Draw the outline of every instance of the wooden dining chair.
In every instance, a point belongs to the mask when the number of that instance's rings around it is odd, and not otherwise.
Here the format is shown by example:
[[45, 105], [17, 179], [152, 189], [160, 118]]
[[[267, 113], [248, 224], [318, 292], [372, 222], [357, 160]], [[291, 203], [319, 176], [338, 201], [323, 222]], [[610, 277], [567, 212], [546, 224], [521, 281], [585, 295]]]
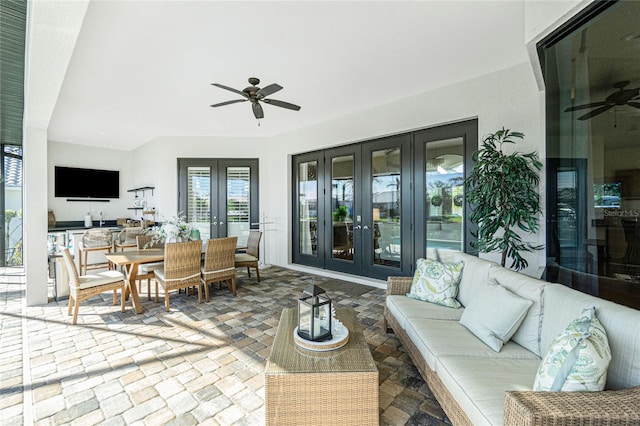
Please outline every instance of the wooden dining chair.
[[261, 231], [250, 231], [247, 243], [246, 253], [235, 253], [235, 267], [247, 267], [248, 276], [251, 277], [250, 272], [250, 268], [255, 268], [258, 283], [260, 279], [258, 264], [259, 258], [259, 245], [262, 233]]
[[[157, 300], [158, 288], [158, 284], [156, 280], [154, 270], [161, 269], [164, 267], [164, 262], [154, 262], [152, 263], [144, 263], [139, 265], [136, 277], [136, 280], [139, 285], [139, 293], [141, 293], [143, 280], [147, 279], [147, 288], [148, 300], [151, 300], [151, 280], [154, 279], [155, 285], [156, 298]], [[138, 235], [136, 238], [136, 245], [139, 250], [164, 248], [164, 244], [160, 242], [152, 243], [152, 235]]]
[[69, 252], [68, 248], [62, 248], [61, 250], [68, 273], [69, 279], [69, 287], [70, 291], [68, 309], [68, 315], [71, 315], [73, 309], [73, 318], [72, 323], [76, 325], [79, 310], [80, 302], [98, 294], [108, 291], [113, 291], [113, 304], [117, 305], [117, 290], [121, 290], [121, 311], [125, 313], [125, 302], [124, 293], [126, 284], [124, 275], [120, 271], [110, 270], [94, 273], [90, 275], [79, 275], [74, 261]]
[[[198, 290], [198, 298], [201, 303], [202, 297], [200, 274], [202, 243], [199, 239], [195, 241], [181, 242], [165, 244], [164, 269], [155, 269], [155, 279], [164, 288], [165, 304], [165, 310], [169, 313], [169, 291], [197, 286]], [[156, 302], [158, 299], [158, 295], [156, 291]]]
[[209, 302], [209, 284], [215, 282], [219, 283], [226, 281], [229, 288], [234, 296], [237, 296], [235, 266], [235, 253], [237, 242], [237, 237], [229, 237], [225, 238], [210, 239], [207, 242], [204, 263], [201, 269], [201, 280], [204, 287], [206, 301]]

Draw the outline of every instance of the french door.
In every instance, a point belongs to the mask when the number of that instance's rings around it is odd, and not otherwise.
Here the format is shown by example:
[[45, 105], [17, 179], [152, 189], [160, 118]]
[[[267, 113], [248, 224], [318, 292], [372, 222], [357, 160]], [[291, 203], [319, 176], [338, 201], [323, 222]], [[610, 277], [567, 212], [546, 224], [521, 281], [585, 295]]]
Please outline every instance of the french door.
[[416, 132], [414, 136], [415, 154], [416, 159], [414, 180], [416, 184], [415, 201], [416, 220], [415, 231], [416, 237], [415, 258], [431, 256], [435, 250], [449, 250], [472, 252], [471, 244], [474, 225], [466, 221], [466, 205], [464, 189], [464, 180], [472, 168], [472, 155], [477, 145], [478, 135], [476, 119]]
[[354, 274], [382, 278], [394, 274], [403, 274], [411, 269], [411, 228], [410, 179], [403, 180], [403, 176], [410, 176], [411, 164], [411, 151], [410, 136], [406, 135], [382, 139], [365, 145], [353, 145], [297, 156], [294, 161], [293, 172], [297, 183], [296, 194], [298, 202], [293, 204], [295, 223], [293, 232], [294, 262]]
[[178, 180], [179, 184], [178, 203], [179, 210], [186, 216], [187, 220], [199, 230], [202, 240], [231, 236], [238, 236], [238, 246], [245, 246], [250, 228], [256, 228], [259, 221], [258, 190], [258, 159], [178, 159]]
[[311, 266], [382, 279], [392, 275], [412, 275], [416, 259], [430, 255], [437, 249], [471, 252], [473, 225], [467, 222], [464, 179], [472, 167], [472, 153], [477, 147], [478, 135], [476, 119], [336, 148], [296, 155], [292, 163], [294, 198], [292, 209], [293, 262]]

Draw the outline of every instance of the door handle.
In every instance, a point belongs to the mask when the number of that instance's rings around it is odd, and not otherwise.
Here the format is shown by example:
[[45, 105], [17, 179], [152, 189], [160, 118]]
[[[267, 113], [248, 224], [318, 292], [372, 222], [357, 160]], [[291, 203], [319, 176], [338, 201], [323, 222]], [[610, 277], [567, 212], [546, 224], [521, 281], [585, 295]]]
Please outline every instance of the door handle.
[[218, 223], [219, 222], [215, 221], [211, 223], [214, 225], [218, 225]]
[[220, 221], [220, 225], [224, 225], [224, 222], [222, 221]]
[[358, 225], [353, 228], [358, 230], [362, 228], [360, 225]]
[[370, 227], [366, 225], [362, 228], [366, 230], [370, 229]]

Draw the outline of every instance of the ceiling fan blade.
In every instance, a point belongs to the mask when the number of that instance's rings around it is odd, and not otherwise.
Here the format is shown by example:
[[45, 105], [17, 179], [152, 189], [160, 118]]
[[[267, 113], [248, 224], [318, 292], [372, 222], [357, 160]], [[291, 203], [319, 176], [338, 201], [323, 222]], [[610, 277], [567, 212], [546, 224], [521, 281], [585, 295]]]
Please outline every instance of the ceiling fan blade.
[[256, 119], [262, 119], [264, 116], [263, 110], [261, 106], [258, 102], [254, 102], [252, 105], [253, 112]]
[[631, 101], [627, 102], [627, 105], [629, 105], [636, 108], [640, 108], [640, 102], [634, 102]]
[[246, 99], [237, 99], [239, 100], [235, 100], [227, 101], [211, 105], [209, 106], [214, 107], [218, 107], [236, 103], [240, 102], [244, 102], [248, 100]]
[[301, 107], [297, 105], [282, 101], [273, 99], [262, 99], [263, 102], [276, 106], [297, 111], [301, 109]]
[[239, 94], [244, 97], [248, 99], [248, 95], [245, 93], [239, 90], [220, 84], [216, 83], [210, 83], [213, 85], [220, 88]]
[[586, 120], [605, 112], [610, 109], [614, 107], [616, 105], [605, 105], [590, 112], [580, 117], [578, 117], [578, 120]]
[[267, 96], [277, 92], [278, 91], [282, 89], [283, 89], [283, 87], [277, 84], [272, 84], [270, 85], [265, 87], [261, 89], [256, 93], [258, 97], [260, 99]]
[[602, 101], [601, 102], [597, 102], [581, 105], [566, 108], [564, 112], [568, 112], [578, 110], [596, 107], [598, 106], [602, 106], [606, 105], [606, 102]]

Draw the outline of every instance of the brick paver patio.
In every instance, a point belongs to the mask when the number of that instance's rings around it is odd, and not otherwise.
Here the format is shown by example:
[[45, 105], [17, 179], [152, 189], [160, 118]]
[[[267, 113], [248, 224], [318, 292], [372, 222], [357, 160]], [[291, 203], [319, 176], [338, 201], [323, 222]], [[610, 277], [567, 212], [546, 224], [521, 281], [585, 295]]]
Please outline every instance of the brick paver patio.
[[356, 311], [380, 374], [380, 425], [439, 425], [447, 422], [441, 409], [394, 335], [383, 332], [383, 314], [384, 290], [275, 267], [261, 271], [261, 284], [248, 277], [243, 269], [238, 269], [238, 296], [234, 298], [226, 288], [213, 290], [211, 302], [199, 304], [196, 296], [171, 294], [171, 312], [165, 312], [163, 303], [157, 304], [142, 297], [145, 313], [136, 316], [129, 303], [125, 314], [111, 304], [111, 293], [106, 293], [81, 304], [78, 324], [74, 327], [66, 313], [67, 301], [51, 302], [43, 306], [26, 307], [24, 301], [24, 276], [20, 269], [4, 269], [0, 279], [0, 424], [5, 425], [93, 425], [159, 425], [260, 425], [264, 424], [264, 368], [283, 307], [294, 307], [302, 289], [313, 283], [323, 287], [337, 305], [352, 306]]

